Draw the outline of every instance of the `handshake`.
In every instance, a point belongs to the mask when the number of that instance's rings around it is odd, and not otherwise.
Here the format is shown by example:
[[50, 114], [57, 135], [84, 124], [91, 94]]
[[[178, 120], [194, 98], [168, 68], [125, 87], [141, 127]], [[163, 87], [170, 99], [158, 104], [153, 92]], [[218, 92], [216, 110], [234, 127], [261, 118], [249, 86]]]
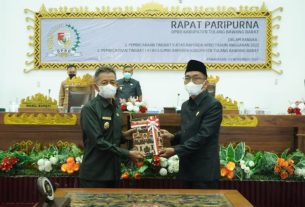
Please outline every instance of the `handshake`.
[[[146, 155], [142, 152], [134, 150], [130, 150], [132, 151], [129, 151], [128, 157], [131, 161], [136, 162], [140, 160], [143, 160], [145, 156]], [[160, 152], [159, 156], [168, 158], [176, 154], [174, 148], [163, 148]], [[162, 130], [161, 128], [160, 133], [162, 139], [167, 140], [172, 140], [174, 137], [175, 136], [166, 130]], [[131, 140], [132, 138], [132, 134], [136, 132], [137, 130], [135, 129], [131, 129], [124, 132], [122, 132], [125, 139], [126, 140]]]

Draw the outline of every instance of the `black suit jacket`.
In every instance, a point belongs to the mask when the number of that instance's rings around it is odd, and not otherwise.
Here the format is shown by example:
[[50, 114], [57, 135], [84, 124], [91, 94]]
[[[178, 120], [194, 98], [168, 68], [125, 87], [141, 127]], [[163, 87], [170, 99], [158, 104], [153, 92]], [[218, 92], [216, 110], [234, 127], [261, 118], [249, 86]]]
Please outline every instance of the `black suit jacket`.
[[194, 99], [191, 98], [187, 101], [183, 103], [181, 110], [181, 131], [175, 134], [172, 144], [175, 145], [175, 150], [180, 160], [179, 171], [179, 178], [188, 181], [215, 181], [219, 179], [220, 175], [219, 150], [219, 132], [222, 119], [222, 105], [213, 97], [207, 92], [203, 92]]

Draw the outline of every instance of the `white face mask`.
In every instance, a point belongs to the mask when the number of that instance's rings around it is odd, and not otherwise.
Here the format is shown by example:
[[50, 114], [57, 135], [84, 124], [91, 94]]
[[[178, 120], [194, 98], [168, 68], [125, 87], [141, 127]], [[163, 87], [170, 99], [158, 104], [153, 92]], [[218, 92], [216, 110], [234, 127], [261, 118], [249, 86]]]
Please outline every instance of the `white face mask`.
[[117, 88], [114, 86], [110, 84], [103, 86], [99, 86], [99, 95], [103, 97], [104, 98], [108, 99], [110, 98], [114, 98], [115, 94], [116, 94]]
[[187, 84], [185, 86], [186, 91], [188, 92], [190, 96], [196, 96], [198, 95], [206, 89], [203, 86], [203, 84], [196, 84], [191, 81], [192, 82], [190, 82]]

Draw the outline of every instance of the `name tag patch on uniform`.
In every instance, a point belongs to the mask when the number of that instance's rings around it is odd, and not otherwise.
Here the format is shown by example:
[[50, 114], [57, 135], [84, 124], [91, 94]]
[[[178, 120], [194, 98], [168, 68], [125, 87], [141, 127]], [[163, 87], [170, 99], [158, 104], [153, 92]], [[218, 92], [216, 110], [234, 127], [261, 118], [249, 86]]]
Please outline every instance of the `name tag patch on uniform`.
[[111, 121], [112, 118], [110, 117], [102, 117], [103, 120], [106, 120]]

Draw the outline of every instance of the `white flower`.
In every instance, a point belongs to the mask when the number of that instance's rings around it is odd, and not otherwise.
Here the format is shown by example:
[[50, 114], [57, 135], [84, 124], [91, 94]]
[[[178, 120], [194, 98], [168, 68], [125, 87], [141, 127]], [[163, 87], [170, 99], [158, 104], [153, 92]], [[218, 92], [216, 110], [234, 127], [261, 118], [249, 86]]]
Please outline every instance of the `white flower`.
[[160, 164], [162, 168], [166, 168], [168, 166], [168, 162], [166, 158], [161, 157], [160, 160]]
[[167, 170], [165, 168], [161, 168], [159, 172], [161, 176], [166, 176], [167, 174]]
[[176, 155], [173, 156], [168, 159], [169, 164], [170, 163], [177, 162], [179, 162], [179, 157]]
[[246, 162], [244, 160], [240, 160], [240, 165], [244, 164]]
[[50, 161], [49, 160], [45, 160], [44, 164], [45, 168], [50, 167], [52, 167], [52, 165]]
[[142, 102], [135, 102], [135, 106], [139, 106], [138, 107], [142, 105]]
[[175, 173], [178, 173], [179, 171], [179, 163], [177, 163], [173, 165], [173, 169]]
[[133, 111], [135, 112], [139, 112], [139, 107], [137, 106], [133, 106]]
[[58, 158], [54, 156], [53, 156], [49, 159], [52, 165], [56, 165], [58, 161]]
[[247, 166], [244, 170], [244, 171], [246, 174], [250, 173], [250, 168], [248, 167]]
[[303, 110], [305, 107], [304, 103], [301, 103], [297, 106], [301, 109], [299, 110]]
[[298, 168], [296, 168], [294, 172], [295, 175], [300, 176], [302, 175], [302, 169]]
[[127, 109], [128, 111], [132, 111], [134, 107], [133, 107], [132, 103], [131, 105], [129, 104], [127, 104]]
[[251, 168], [252, 167], [254, 166], [254, 163], [251, 159], [248, 164]]
[[42, 172], [43, 171], [45, 170], [45, 166], [43, 165], [38, 165], [38, 170]]
[[243, 171], [246, 167], [246, 165], [244, 164], [240, 164], [242, 170], [243, 168]]
[[76, 157], [76, 162], [78, 163], [82, 163], [83, 157], [83, 155], [79, 157]]
[[44, 168], [45, 159], [39, 159], [37, 162], [38, 167], [39, 166], [43, 166]]
[[305, 168], [302, 168], [301, 171], [301, 176], [305, 176]]
[[45, 165], [45, 170], [46, 172], [50, 172], [52, 170], [52, 166], [50, 165], [46, 166]]
[[179, 159], [178, 155], [175, 155], [171, 157], [173, 160], [179, 161]]
[[174, 173], [174, 164], [173, 166], [172, 164], [168, 166], [168, 172], [170, 173]]

